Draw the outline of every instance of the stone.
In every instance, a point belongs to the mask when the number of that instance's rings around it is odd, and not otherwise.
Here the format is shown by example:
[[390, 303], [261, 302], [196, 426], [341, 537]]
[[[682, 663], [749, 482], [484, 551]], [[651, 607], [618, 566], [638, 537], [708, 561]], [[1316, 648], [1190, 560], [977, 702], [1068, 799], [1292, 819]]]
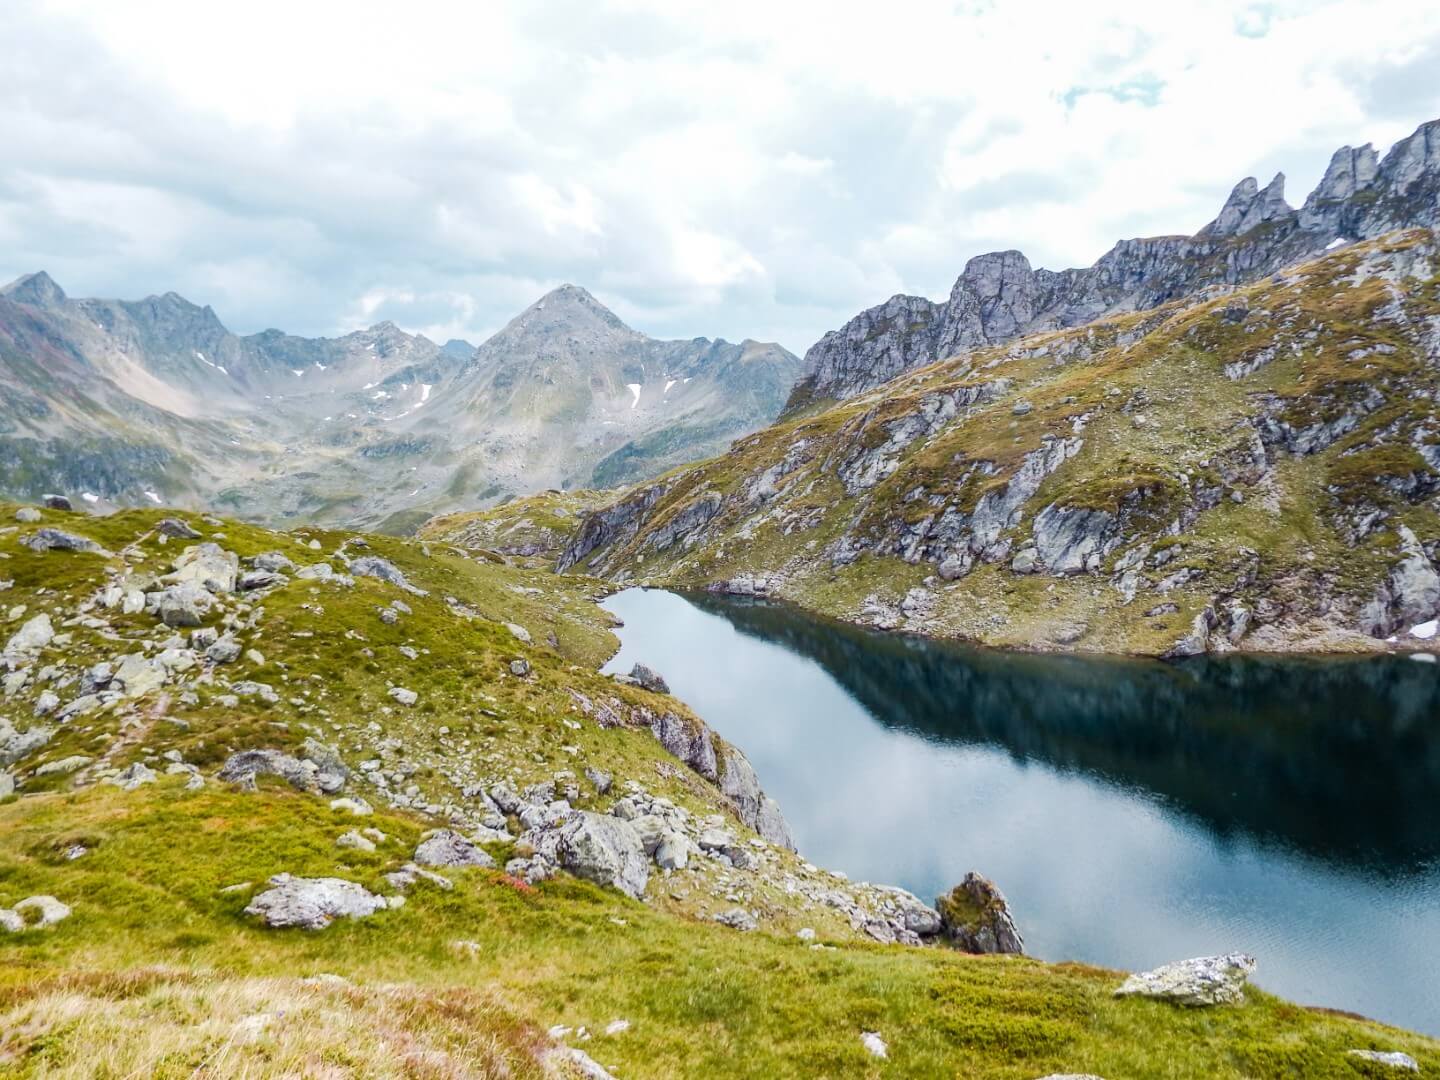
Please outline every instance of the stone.
[[47, 508], [56, 510], [69, 511], [73, 510], [73, 506], [69, 498], [60, 494], [47, 493], [42, 495], [42, 502]]
[[40, 765], [34, 771], [34, 776], [39, 777], [58, 774], [67, 774], [75, 772], [89, 764], [93, 758], [83, 755], [73, 755]]
[[355, 576], [371, 577], [386, 582], [414, 595], [421, 596], [429, 595], [427, 591], [416, 587], [409, 583], [403, 572], [391, 562], [376, 556], [364, 556], [351, 562], [349, 566], [350, 573]]
[[213, 542], [205, 542], [188, 547], [172, 564], [173, 572], [162, 577], [161, 582], [168, 585], [196, 584], [213, 593], [229, 593], [235, 591], [239, 567], [238, 556]]
[[303, 761], [289, 754], [273, 749], [254, 749], [234, 753], [228, 757], [218, 774], [219, 779], [253, 790], [257, 776], [276, 775], [298, 790], [305, 791], [318, 790], [328, 794], [339, 790], [345, 783], [345, 774], [333, 766], [327, 767], [312, 761]]
[[299, 878], [283, 872], [269, 879], [270, 888], [258, 894], [244, 910], [246, 914], [261, 917], [268, 926], [275, 928], [297, 927], [310, 930], [324, 929], [338, 917], [360, 918], [372, 915], [387, 908], [386, 900], [356, 883], [337, 878]]
[[16, 657], [35, 654], [51, 643], [55, 636], [49, 615], [42, 613], [31, 618], [9, 639], [3, 651], [6, 656]]
[[630, 677], [643, 688], [649, 691], [660, 694], [669, 694], [670, 690], [666, 681], [661, 675], [643, 663], [635, 663], [630, 672]]
[[14, 515], [14, 519], [18, 522], [27, 524], [31, 524], [40, 521], [42, 516], [39, 510], [33, 507], [27, 506], [17, 509]]
[[108, 778], [107, 782], [120, 788], [125, 791], [133, 791], [146, 784], [153, 784], [156, 780], [156, 773], [141, 762], [136, 762], [112, 777]]
[[557, 1046], [546, 1053], [547, 1065], [552, 1061], [558, 1064], [550, 1067], [559, 1075], [564, 1075], [568, 1072], [576, 1072], [586, 1080], [616, 1080], [615, 1076], [580, 1049], [566, 1046]]
[[536, 850], [552, 857], [554, 862], [575, 876], [606, 886], [613, 886], [632, 898], [641, 898], [648, 882], [650, 864], [638, 833], [630, 824], [615, 817], [586, 811], [575, 811], [557, 827], [531, 841]]
[[509, 669], [512, 675], [519, 677], [525, 677], [529, 675], [531, 671], [531, 667], [527, 660], [521, 659], [516, 659], [509, 662]]
[[236, 661], [241, 654], [243, 647], [239, 641], [227, 635], [219, 638], [205, 649], [205, 655], [207, 659], [216, 664], [227, 664]]
[[[16, 927], [10, 919], [0, 918], [0, 926], [13, 931], [46, 928], [66, 919], [72, 914], [72, 908], [49, 895], [34, 895], [26, 898], [15, 904], [9, 912], [0, 914], [10, 914], [20, 922]], [[34, 916], [29, 916], [29, 912], [35, 912]]]
[[343, 848], [359, 850], [365, 852], [372, 852], [376, 850], [376, 843], [353, 828], [336, 839], [336, 846]]
[[210, 591], [198, 582], [184, 582], [171, 585], [157, 592], [150, 593], [147, 601], [154, 613], [165, 625], [173, 627], [195, 627], [201, 625], [213, 606], [214, 599]]
[[173, 539], [179, 539], [192, 540], [201, 538], [201, 534], [186, 522], [177, 518], [165, 518], [158, 522], [155, 527], [158, 532]]
[[1419, 1073], [1420, 1069], [1418, 1062], [1411, 1056], [1403, 1052], [1393, 1051], [1388, 1052], [1363, 1049], [1352, 1049], [1347, 1052], [1348, 1056], [1405, 1071]]
[[414, 691], [401, 687], [392, 687], [387, 691], [388, 695], [398, 703], [405, 706], [410, 707], [414, 706], [418, 699], [418, 695]]
[[598, 795], [604, 795], [609, 791], [613, 783], [613, 774], [593, 766], [585, 767], [584, 774], [594, 787]]
[[721, 924], [743, 932], [755, 931], [758, 927], [758, 922], [752, 914], [739, 907], [715, 915], [714, 920]]
[[259, 554], [248, 559], [249, 564], [257, 570], [278, 573], [295, 571], [295, 563], [280, 551], [272, 551]]
[[493, 858], [467, 838], [452, 830], [440, 830], [423, 839], [416, 848], [413, 858], [416, 863], [423, 866], [485, 867], [490, 868], [496, 866]]
[[882, 1059], [888, 1058], [888, 1045], [878, 1032], [862, 1032], [860, 1038], [862, 1045], [871, 1056]]
[[14, 794], [16, 785], [14, 775], [5, 771], [0, 771], [0, 799], [6, 798]]
[[958, 947], [967, 952], [982, 954], [1024, 954], [1023, 941], [1016, 926], [1003, 893], [988, 879], [972, 871], [956, 887], [936, 901], [935, 908], [941, 919], [941, 932]]
[[1115, 992], [1116, 997], [1134, 995], [1172, 1002], [1186, 1007], [1200, 1007], [1236, 1003], [1243, 1000], [1245, 982], [1257, 967], [1253, 957], [1239, 952], [1224, 955], [1195, 958], [1167, 964], [1147, 972], [1131, 974]]
[[655, 863], [662, 869], [671, 870], [682, 870], [687, 866], [691, 849], [690, 841], [684, 834], [674, 831], [668, 831], [663, 834], [654, 852]]
[[238, 580], [238, 588], [242, 591], [251, 591], [265, 588], [287, 582], [288, 578], [281, 573], [259, 569], [252, 569], [241, 574]]
[[528, 630], [517, 624], [508, 622], [504, 624], [507, 630], [518, 640], [524, 644], [532, 644], [532, 638]]
[[331, 800], [329, 804], [331, 809], [357, 816], [370, 816], [373, 812], [372, 807], [362, 799], [351, 797], [342, 797]]

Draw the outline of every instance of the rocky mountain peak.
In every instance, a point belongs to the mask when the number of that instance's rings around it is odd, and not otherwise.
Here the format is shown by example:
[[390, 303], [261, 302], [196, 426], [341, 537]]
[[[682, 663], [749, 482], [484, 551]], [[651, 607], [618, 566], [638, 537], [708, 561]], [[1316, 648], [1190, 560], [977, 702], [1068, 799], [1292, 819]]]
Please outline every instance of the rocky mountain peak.
[[1277, 173], [1263, 189], [1253, 176], [1236, 183], [1217, 217], [1194, 236], [1165, 236], [1122, 240], [1090, 267], [1055, 271], [1033, 268], [1019, 251], [994, 252], [971, 258], [943, 305], [921, 297], [897, 296], [856, 316], [838, 330], [829, 332], [806, 353], [805, 372], [789, 400], [792, 410], [817, 400], [849, 398], [911, 369], [979, 346], [1004, 342], [1026, 333], [1083, 324], [1114, 312], [1145, 310], [1213, 288], [1239, 286], [1324, 252], [1336, 239], [1368, 239], [1399, 229], [1440, 227], [1440, 119], [1423, 124], [1379, 160], [1371, 145], [1337, 149], [1318, 187], [1297, 211], [1285, 199], [1285, 174]]
[[50, 307], [63, 303], [67, 298], [66, 293], [44, 270], [22, 276], [0, 290], [0, 295], [16, 302], [45, 307]]
[[1222, 238], [1242, 235], [1266, 222], [1282, 219], [1294, 213], [1284, 196], [1285, 178], [1283, 173], [1278, 173], [1264, 189], [1259, 189], [1255, 177], [1247, 177], [1235, 186], [1217, 218], [1200, 231], [1199, 236]]

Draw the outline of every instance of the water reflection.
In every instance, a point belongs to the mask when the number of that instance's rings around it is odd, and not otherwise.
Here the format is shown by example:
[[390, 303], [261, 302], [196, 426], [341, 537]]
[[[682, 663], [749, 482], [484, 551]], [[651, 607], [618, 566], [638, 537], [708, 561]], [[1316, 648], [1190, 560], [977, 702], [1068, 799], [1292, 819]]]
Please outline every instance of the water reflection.
[[1436, 859], [1440, 849], [1440, 678], [1432, 667], [1404, 658], [1331, 659], [1258, 657], [1198, 658], [1175, 664], [996, 652], [877, 633], [807, 617], [781, 605], [700, 595], [688, 599], [698, 608], [721, 615], [740, 631], [814, 660], [882, 724], [942, 742], [1002, 747], [1016, 759], [1081, 771], [1153, 793], [1223, 837], [1243, 833], [1372, 873], [1407, 873]]
[[1241, 948], [1260, 956], [1259, 983], [1294, 999], [1353, 1010], [1440, 1034], [1440, 979], [1431, 971], [1440, 941], [1440, 669], [1406, 660], [1237, 659], [1172, 665], [979, 651], [861, 631], [760, 602], [631, 590], [606, 603], [627, 621], [611, 671], [643, 659], [664, 673], [675, 692], [750, 756], [766, 788], [781, 804], [807, 857], [862, 878], [899, 884], [932, 897], [973, 867], [993, 875], [1011, 896], [1031, 952], [1138, 969], [1178, 957]]

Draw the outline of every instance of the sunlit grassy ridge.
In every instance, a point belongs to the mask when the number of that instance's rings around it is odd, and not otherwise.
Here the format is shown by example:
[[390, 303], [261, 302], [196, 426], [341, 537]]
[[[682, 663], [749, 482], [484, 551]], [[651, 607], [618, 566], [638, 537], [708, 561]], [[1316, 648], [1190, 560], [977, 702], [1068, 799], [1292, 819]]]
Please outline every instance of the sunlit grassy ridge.
[[[790, 853], [764, 848], [772, 879], [733, 885], [765, 919], [760, 931], [744, 934], [713, 923], [712, 870], [654, 878], [644, 902], [564, 876], [529, 887], [495, 870], [447, 870], [453, 889], [416, 882], [403, 906], [316, 932], [268, 930], [243, 910], [272, 875], [338, 876], [384, 892], [384, 874], [408, 860], [418, 839], [466, 800], [458, 777], [527, 784], [573, 773], [579, 806], [603, 810], [610, 803], [580, 775], [592, 765], [701, 814], [722, 814], [747, 837], [715, 787], [675, 762], [644, 728], [583, 723], [572, 693], [685, 712], [680, 704], [601, 677], [594, 670], [614, 648], [597, 581], [518, 569], [437, 544], [312, 530], [291, 534], [187, 516], [208, 538], [244, 556], [281, 549], [299, 565], [370, 553], [392, 560], [424, 597], [360, 576], [351, 587], [295, 579], [261, 597], [238, 595], [216, 611], [256, 653], [194, 681], [57, 722], [30, 716], [43, 684], [26, 683], [0, 702], [0, 714], [22, 731], [41, 721], [56, 726], [50, 743], [12, 765], [19, 793], [0, 802], [0, 908], [40, 893], [70, 904], [74, 915], [52, 927], [0, 935], [0, 1076], [540, 1076], [566, 1067], [549, 1053], [562, 1041], [581, 1048], [620, 1077], [994, 1076], [1020, 1080], [1054, 1071], [1091, 1071], [1110, 1078], [1360, 1076], [1348, 1048], [1406, 1049], [1428, 1070], [1440, 1067], [1440, 1045], [1382, 1026], [1297, 1007], [1254, 990], [1244, 1007], [1195, 1012], [1111, 996], [1121, 976], [1098, 969], [870, 943], [832, 912], [803, 905], [780, 884], [782, 876], [824, 877]], [[15, 506], [0, 507], [1, 637], [44, 610], [62, 636], [34, 661], [61, 671], [48, 685], [171, 634], [147, 614], [80, 608], [117, 571], [134, 579], [165, 571], [187, 542], [159, 543], [156, 511], [103, 517], [45, 511], [42, 523], [11, 526]], [[353, 769], [370, 757], [413, 763], [411, 805], [391, 807], [356, 779], [347, 789], [376, 805], [364, 818], [266, 777], [248, 794], [214, 780], [214, 771], [231, 751], [261, 746], [297, 750], [307, 737], [333, 744]], [[43, 525], [88, 535], [112, 554], [34, 553], [18, 541]], [[162, 773], [157, 782], [124, 792], [103, 779], [138, 761]], [[274, 686], [277, 700], [220, 700], [242, 679]], [[385, 834], [373, 852], [336, 846], [341, 834], [361, 827]], [[163, 775], [167, 751], [200, 769], [208, 782], [190, 791], [185, 775]], [[859, 1038], [878, 1031], [890, 1047], [888, 1060], [872, 1058]], [[420, 695], [414, 708], [399, 707], [387, 694], [391, 682]], [[41, 775], [44, 764], [86, 757], [78, 771]], [[389, 624], [378, 613], [399, 598], [411, 609]], [[803, 925], [817, 929], [819, 949], [792, 934]], [[514, 659], [530, 663], [530, 676], [512, 674]]]

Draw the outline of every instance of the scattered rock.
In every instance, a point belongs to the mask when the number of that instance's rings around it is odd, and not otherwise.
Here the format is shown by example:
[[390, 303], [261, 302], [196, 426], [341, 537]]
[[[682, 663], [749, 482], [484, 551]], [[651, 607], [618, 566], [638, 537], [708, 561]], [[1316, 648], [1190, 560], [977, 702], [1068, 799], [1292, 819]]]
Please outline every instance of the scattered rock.
[[1349, 1056], [1401, 1070], [1418, 1073], [1420, 1070], [1418, 1062], [1408, 1054], [1396, 1051], [1389, 1052], [1361, 1049], [1352, 1049], [1347, 1052]]
[[519, 677], [525, 677], [529, 675], [531, 671], [531, 667], [527, 660], [521, 659], [511, 660], [509, 665], [509, 669], [512, 675]]
[[34, 551], [41, 552], [55, 550], [71, 552], [82, 552], [102, 554], [108, 554], [99, 544], [87, 538], [61, 530], [45, 527], [22, 539], [20, 543]]
[[423, 866], [476, 867], [490, 868], [496, 866], [493, 858], [463, 835], [450, 830], [440, 830], [423, 839], [416, 849], [413, 857], [415, 862]]
[[172, 564], [173, 572], [164, 576], [161, 580], [166, 585], [196, 584], [213, 593], [229, 593], [235, 591], [239, 569], [239, 560], [235, 553], [224, 549], [214, 542], [205, 542], [188, 547]]
[[172, 585], [147, 595], [147, 604], [155, 615], [168, 627], [195, 627], [201, 625], [215, 603], [211, 592], [198, 582], [186, 582]]
[[49, 895], [34, 895], [17, 902], [12, 909], [0, 909], [0, 929], [12, 932], [49, 927], [69, 917], [72, 913], [72, 908]]
[[405, 706], [410, 707], [414, 706], [418, 699], [417, 693], [411, 690], [398, 686], [392, 687], [387, 691], [388, 695], [398, 703]]
[[16, 510], [14, 517], [16, 521], [21, 523], [30, 524], [40, 521], [42, 516], [39, 510], [33, 507], [25, 506]]
[[429, 593], [410, 584], [401, 570], [388, 560], [375, 556], [365, 556], [351, 562], [349, 568], [351, 575], [370, 577], [384, 581], [414, 595], [425, 596]]
[[362, 799], [351, 797], [343, 797], [331, 800], [329, 804], [331, 809], [349, 813], [356, 816], [370, 816], [373, 812], [372, 807]]
[[743, 932], [753, 931], [757, 929], [758, 923], [755, 917], [750, 913], [741, 908], [737, 907], [715, 915], [714, 920], [721, 924]]
[[334, 766], [326, 767], [312, 760], [303, 761], [281, 751], [270, 749], [239, 751], [227, 758], [218, 775], [221, 780], [238, 784], [253, 790], [256, 778], [261, 775], [277, 775], [297, 789], [302, 791], [317, 790], [328, 794], [338, 791], [345, 784], [345, 774]]
[[22, 657], [35, 654], [51, 643], [55, 635], [49, 615], [42, 613], [31, 618], [10, 638], [3, 650], [5, 657]]
[[568, 1066], [573, 1067], [586, 1080], [616, 1080], [615, 1076], [580, 1049], [559, 1045], [546, 1054], [547, 1061], [558, 1062], [560, 1069]]
[[604, 795], [609, 791], [613, 783], [613, 774], [592, 766], [584, 769], [584, 774], [596, 789], [597, 794]]
[[376, 850], [376, 843], [353, 828], [337, 838], [336, 843], [338, 847], [358, 850], [366, 852], [372, 852]]
[[202, 534], [182, 520], [175, 518], [164, 518], [156, 524], [156, 530], [163, 535], [176, 539], [184, 539], [189, 540], [200, 539]]
[[1245, 983], [1257, 966], [1254, 958], [1244, 953], [1232, 953], [1221, 956], [1202, 957], [1171, 963], [1147, 972], [1132, 974], [1115, 992], [1116, 996], [1137, 995], [1191, 1007], [1199, 1007], [1242, 1002]]
[[528, 630], [517, 624], [508, 622], [504, 624], [509, 631], [516, 639], [525, 644], [532, 644], [532, 638]]
[[219, 638], [205, 649], [205, 657], [216, 664], [226, 664], [231, 663], [238, 659], [242, 651], [242, 644], [235, 639], [228, 636]]
[[47, 508], [56, 510], [69, 511], [73, 510], [73, 506], [68, 497], [60, 494], [47, 493], [42, 495], [42, 502]]
[[125, 791], [133, 791], [146, 784], [153, 784], [156, 780], [156, 773], [141, 762], [136, 762], [114, 776], [109, 778], [107, 782], [120, 788]]
[[276, 928], [295, 927], [314, 930], [322, 929], [339, 917], [359, 918], [369, 916], [387, 907], [385, 900], [356, 883], [336, 878], [297, 878], [285, 872], [269, 879], [270, 888], [258, 894], [244, 910], [248, 914], [261, 917], [268, 926]]
[[602, 885], [613, 886], [633, 898], [642, 897], [648, 880], [650, 864], [638, 834], [632, 826], [616, 817], [576, 810], [555, 829], [542, 831], [530, 841], [533, 846], [571, 874]]
[[888, 1045], [878, 1032], [862, 1032], [860, 1036], [861, 1043], [868, 1053], [877, 1058], [884, 1059], [888, 1058]]

